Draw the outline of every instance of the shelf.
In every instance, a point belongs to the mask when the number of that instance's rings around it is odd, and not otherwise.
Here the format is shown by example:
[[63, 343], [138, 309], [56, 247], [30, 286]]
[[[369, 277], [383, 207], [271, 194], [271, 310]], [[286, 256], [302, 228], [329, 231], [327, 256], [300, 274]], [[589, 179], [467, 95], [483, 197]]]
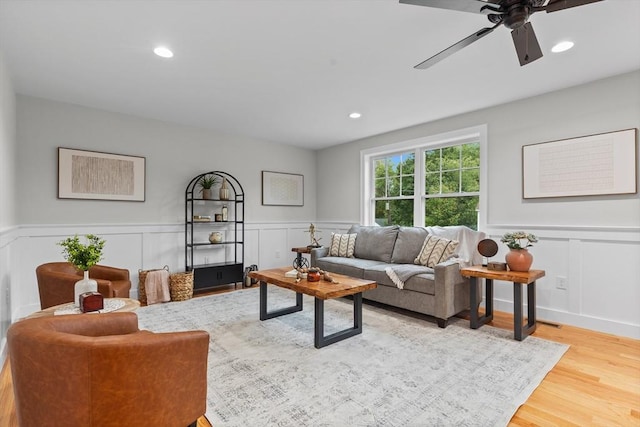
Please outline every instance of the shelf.
[[[185, 196], [185, 271], [194, 271], [194, 291], [232, 283], [242, 283], [244, 279], [245, 234], [244, 225], [245, 206], [244, 201], [244, 191], [241, 185], [235, 177], [223, 171], [211, 171], [194, 176], [186, 187]], [[231, 197], [222, 201], [218, 196], [218, 192], [214, 190], [211, 198], [203, 198], [200, 189], [199, 183], [204, 176], [218, 177], [221, 181], [226, 180]], [[205, 254], [222, 246], [224, 250], [215, 250], [217, 260], [222, 262], [208, 264], [194, 265], [195, 254]], [[222, 233], [224, 241], [217, 243], [211, 243], [204, 234], [211, 231]], [[215, 217], [220, 214], [211, 212], [217, 210], [222, 206], [226, 206], [227, 221], [215, 221]], [[211, 220], [194, 220], [197, 216], [209, 217]]]
[[187, 202], [192, 201], [203, 201], [222, 202], [236, 203], [240, 203], [244, 202], [242, 200], [238, 200], [226, 199], [227, 200], [219, 199], [213, 199], [195, 198], [186, 198]]
[[195, 265], [188, 267], [187, 271], [198, 269], [213, 268], [229, 266], [241, 265], [243, 263], [241, 262], [220, 262], [222, 263], [217, 263], [201, 264]]
[[244, 221], [186, 221], [188, 225], [189, 224], [205, 224], [209, 225], [213, 224], [222, 225], [227, 225], [237, 223], [241, 223]]
[[232, 241], [224, 241], [226, 242], [214, 243], [207, 242], [195, 243], [191, 243], [187, 244], [187, 247], [191, 247], [212, 246], [221, 246], [225, 245], [242, 244], [242, 242]]

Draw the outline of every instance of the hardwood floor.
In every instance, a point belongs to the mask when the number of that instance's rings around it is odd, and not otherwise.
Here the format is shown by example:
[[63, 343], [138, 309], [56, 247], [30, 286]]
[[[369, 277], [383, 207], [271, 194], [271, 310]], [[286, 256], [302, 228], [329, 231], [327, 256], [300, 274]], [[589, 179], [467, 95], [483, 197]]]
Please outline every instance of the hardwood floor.
[[[533, 336], [570, 345], [569, 349], [529, 398], [519, 409], [510, 422], [511, 426], [640, 426], [640, 341], [569, 326], [554, 327], [540, 322]], [[0, 427], [17, 427], [11, 381], [9, 363], [5, 362], [0, 377]], [[493, 326], [513, 330], [513, 318], [510, 313], [494, 312]], [[198, 427], [212, 427], [205, 417], [198, 419]], [[230, 287], [214, 293], [231, 291]]]

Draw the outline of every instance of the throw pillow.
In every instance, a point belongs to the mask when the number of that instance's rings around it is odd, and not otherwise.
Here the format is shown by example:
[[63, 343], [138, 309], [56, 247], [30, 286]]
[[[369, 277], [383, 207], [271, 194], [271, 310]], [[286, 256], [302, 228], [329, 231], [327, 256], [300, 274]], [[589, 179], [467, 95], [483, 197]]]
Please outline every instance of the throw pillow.
[[414, 263], [426, 266], [432, 268], [437, 264], [450, 258], [454, 253], [459, 244], [459, 242], [455, 240], [451, 240], [433, 235], [427, 235], [420, 252], [414, 261]]
[[353, 258], [356, 238], [357, 234], [340, 234], [332, 233], [331, 238], [331, 242], [329, 250], [329, 256], [333, 256], [346, 257]]

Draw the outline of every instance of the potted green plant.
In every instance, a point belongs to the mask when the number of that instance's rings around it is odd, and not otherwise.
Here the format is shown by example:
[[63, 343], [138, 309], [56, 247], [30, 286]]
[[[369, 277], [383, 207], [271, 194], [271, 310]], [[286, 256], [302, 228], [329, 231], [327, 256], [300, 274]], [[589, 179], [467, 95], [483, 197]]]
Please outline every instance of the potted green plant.
[[93, 234], [86, 234], [87, 244], [81, 243], [78, 235], [73, 236], [59, 242], [58, 243], [63, 249], [62, 253], [64, 258], [72, 264], [78, 270], [83, 272], [83, 279], [75, 283], [74, 295], [75, 293], [74, 301], [75, 305], [79, 307], [79, 295], [85, 292], [97, 292], [97, 281], [93, 280], [89, 278], [89, 270], [92, 266], [97, 264], [102, 258], [102, 252], [105, 244], [105, 240]]
[[203, 176], [202, 176], [198, 182], [199, 186], [201, 187], [201, 191], [203, 199], [211, 199], [212, 194], [211, 190], [213, 186], [219, 183], [219, 179], [216, 175], [208, 174]]
[[533, 243], [538, 242], [538, 238], [533, 234], [522, 231], [513, 232], [505, 233], [501, 239], [501, 242], [505, 243], [509, 248], [510, 252], [506, 254], [505, 259], [510, 270], [525, 272], [529, 270], [533, 261], [533, 255], [528, 252], [527, 248], [533, 246]]

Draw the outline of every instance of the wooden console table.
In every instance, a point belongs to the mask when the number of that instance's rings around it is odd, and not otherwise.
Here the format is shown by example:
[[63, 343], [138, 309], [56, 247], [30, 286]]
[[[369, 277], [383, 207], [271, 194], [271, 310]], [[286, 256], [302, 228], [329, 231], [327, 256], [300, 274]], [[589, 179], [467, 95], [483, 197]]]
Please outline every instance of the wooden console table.
[[[513, 282], [514, 298], [514, 336], [515, 340], [521, 341], [536, 330], [536, 309], [535, 288], [536, 280], [545, 276], [545, 270], [531, 270], [527, 272], [503, 271], [490, 270], [482, 266], [475, 266], [460, 269], [461, 276], [470, 278], [471, 285], [470, 296], [471, 308], [470, 312], [471, 316], [470, 325], [473, 330], [493, 320], [493, 280]], [[480, 316], [478, 310], [478, 278], [485, 278], [486, 309], [484, 316]], [[527, 300], [528, 310], [527, 323], [523, 326], [523, 308], [522, 285], [527, 285]]]

